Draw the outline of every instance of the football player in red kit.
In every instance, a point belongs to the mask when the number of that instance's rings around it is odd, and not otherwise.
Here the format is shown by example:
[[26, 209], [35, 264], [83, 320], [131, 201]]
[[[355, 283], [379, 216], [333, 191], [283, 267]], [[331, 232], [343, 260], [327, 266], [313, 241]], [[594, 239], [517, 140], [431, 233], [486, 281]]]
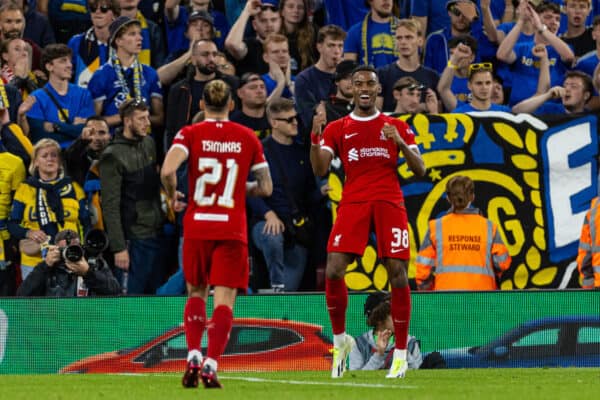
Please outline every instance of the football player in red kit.
[[359, 66], [352, 72], [352, 87], [354, 99], [354, 109], [351, 114], [328, 124], [321, 134], [323, 116], [315, 115], [313, 122], [316, 131], [311, 134], [311, 146], [310, 155], [314, 173], [319, 176], [326, 175], [332, 158], [339, 157], [342, 161], [346, 177], [341, 200], [337, 210], [337, 218], [331, 231], [327, 247], [328, 255], [326, 270], [326, 301], [334, 336], [333, 364], [331, 374], [332, 378], [341, 377], [345, 371], [347, 358], [353, 343], [353, 338], [345, 333], [345, 318], [348, 299], [348, 293], [344, 278], [347, 266], [363, 254], [371, 230], [376, 233], [378, 256], [383, 259], [391, 286], [391, 314], [393, 320], [396, 346], [391, 367], [386, 378], [402, 378], [407, 370], [406, 349], [410, 316], [410, 292], [407, 273], [409, 254], [409, 231], [404, 201], [397, 174], [398, 157], [400, 152], [412, 171], [419, 177], [425, 174], [425, 165], [415, 142], [414, 134], [405, 122], [384, 115], [376, 109], [375, 100], [381, 89], [375, 70], [369, 66]]
[[[216, 373], [219, 359], [226, 346], [232, 325], [234, 303], [238, 290], [247, 290], [249, 272], [245, 202], [246, 195], [269, 196], [272, 191], [272, 182], [261, 144], [252, 130], [228, 120], [228, 113], [233, 105], [230, 88], [223, 80], [213, 80], [205, 86], [201, 103], [206, 118], [203, 122], [185, 127], [175, 136], [172, 146], [166, 156], [161, 172], [161, 179], [175, 210], [180, 211], [187, 206], [184, 218], [183, 267], [189, 296], [184, 311], [184, 325], [188, 349], [187, 366], [182, 382], [184, 387], [197, 387], [200, 378], [206, 388], [221, 388]], [[187, 205], [179, 199], [184, 195], [176, 191], [176, 170], [187, 159], [189, 192]], [[210, 287], [214, 287], [214, 310], [210, 322], [206, 322], [206, 302]], [[201, 354], [201, 338], [207, 326], [208, 346], [206, 357]], [[246, 182], [251, 171], [257, 180], [251, 183]]]

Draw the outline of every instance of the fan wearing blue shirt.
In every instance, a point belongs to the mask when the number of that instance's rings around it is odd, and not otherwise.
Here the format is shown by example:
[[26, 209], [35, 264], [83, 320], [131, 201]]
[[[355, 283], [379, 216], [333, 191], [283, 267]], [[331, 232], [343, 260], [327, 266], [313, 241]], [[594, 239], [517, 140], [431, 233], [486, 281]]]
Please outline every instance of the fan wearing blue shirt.
[[142, 49], [142, 42], [141, 27], [139, 21], [125, 16], [121, 16], [111, 23], [109, 45], [115, 49], [112, 59], [94, 73], [89, 83], [88, 88], [92, 96], [96, 114], [105, 116], [108, 123], [111, 128], [121, 124], [121, 120], [118, 110], [122, 103], [131, 98], [142, 100], [150, 108], [150, 121], [153, 126], [162, 126], [164, 114], [163, 108], [162, 91], [157, 72], [151, 67], [140, 62], [138, 56]]
[[453, 111], [457, 106], [457, 104], [463, 104], [467, 102], [469, 97], [470, 91], [468, 87], [469, 66], [474, 62], [477, 49], [477, 42], [470, 36], [458, 37], [452, 39], [449, 44], [450, 48], [450, 58], [442, 73], [437, 88], [446, 111]]
[[195, 0], [190, 3], [190, 8], [180, 5], [180, 0], [172, 0], [165, 2], [165, 32], [167, 40], [167, 47], [170, 54], [189, 50], [190, 46], [190, 38], [185, 36], [189, 26], [193, 21], [197, 24], [205, 23], [206, 25], [210, 25], [211, 35], [210, 39], [214, 40], [218, 48], [222, 50], [224, 46], [224, 42], [230, 28], [226, 18], [224, 14], [216, 10], [210, 10], [210, 0]]
[[388, 0], [367, 0], [371, 7], [369, 12], [362, 21], [356, 24], [349, 29], [344, 46], [344, 58], [356, 62], [360, 65], [372, 65], [376, 68], [392, 63], [397, 59], [397, 53], [395, 47], [395, 34], [398, 18], [392, 14], [393, 8], [393, 2]]
[[[570, 71], [566, 74], [563, 86], [556, 86], [541, 94], [533, 96], [520, 102], [513, 107], [513, 112], [518, 113], [532, 113], [537, 115], [554, 114], [552, 115], [569, 114], [576, 114], [586, 112], [586, 105], [592, 96], [593, 90], [592, 78], [588, 75], [580, 71]], [[550, 100], [557, 100], [560, 99], [560, 104]]]
[[451, 112], [455, 113], [462, 113], [474, 111], [495, 111], [512, 112], [509, 107], [492, 103], [493, 77], [493, 72], [492, 63], [481, 63], [471, 64], [469, 67], [468, 87], [471, 93], [470, 102], [465, 104], [460, 105]]
[[88, 7], [91, 17], [92, 27], [82, 33], [75, 35], [69, 40], [68, 45], [72, 50], [73, 54], [72, 60], [74, 71], [74, 82], [80, 86], [86, 88], [90, 79], [94, 72], [108, 60], [109, 48], [108, 50], [109, 28], [110, 24], [120, 12], [119, 4], [117, 0], [89, 0]]
[[280, 97], [293, 99], [294, 93], [294, 84], [295, 76], [291, 75], [291, 60], [289, 52], [288, 38], [280, 34], [270, 34], [263, 43], [263, 56], [264, 60], [269, 66], [269, 72], [261, 76], [266, 86], [268, 98], [268, 103], [272, 100]]
[[[551, 87], [562, 84], [565, 73], [575, 58], [574, 54], [570, 47], [556, 35], [560, 24], [560, 9], [555, 3], [543, 2], [535, 11], [529, 2], [519, 6], [519, 10], [525, 18], [519, 18], [514, 27], [504, 39], [498, 48], [497, 59], [511, 65], [512, 78], [514, 83], [512, 89], [509, 104], [513, 105], [533, 95], [536, 91], [539, 73], [539, 62], [537, 62], [533, 52], [535, 46], [541, 44], [547, 46], [548, 57], [550, 64], [550, 75]], [[530, 20], [536, 32], [533, 42], [516, 43], [524, 23], [524, 19]]]
[[72, 76], [73, 68], [71, 59], [72, 55], [71, 49], [64, 44], [50, 44], [43, 50], [41, 62], [49, 77], [49, 82], [42, 88], [36, 90], [30, 94], [35, 100], [26, 114], [29, 126], [30, 138], [33, 144], [43, 138], [51, 138], [59, 142], [62, 148], [66, 147], [81, 134], [86, 119], [94, 114], [93, 101], [88, 91], [76, 85], [69, 83]]
[[[474, 23], [479, 17], [479, 13], [474, 3], [468, 0], [451, 0], [446, 3], [447, 12], [450, 17], [450, 24], [441, 30], [431, 33], [426, 40], [423, 58], [425, 66], [431, 68], [441, 74], [445, 67], [450, 57], [449, 52], [449, 43], [452, 38], [469, 35], [475, 38], [478, 42], [482, 41], [481, 37], [483, 36], [480, 24], [477, 29], [474, 29]], [[479, 59], [477, 52], [474, 52], [477, 61]]]

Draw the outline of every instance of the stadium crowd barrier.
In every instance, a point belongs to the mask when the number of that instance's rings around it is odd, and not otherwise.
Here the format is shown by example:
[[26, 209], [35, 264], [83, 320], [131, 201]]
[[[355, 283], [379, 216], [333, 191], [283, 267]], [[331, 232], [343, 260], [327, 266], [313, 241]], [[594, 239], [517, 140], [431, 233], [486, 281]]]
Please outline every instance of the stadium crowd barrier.
[[[181, 322], [185, 297], [115, 297], [111, 298], [28, 298], [0, 298], [0, 373], [6, 374], [111, 372], [118, 373], [181, 372], [185, 366], [186, 346]], [[409, 332], [420, 340], [422, 352], [440, 351], [450, 367], [534, 367], [557, 366], [600, 366], [600, 291], [564, 290], [531, 290], [523, 291], [412, 293], [413, 310]], [[237, 299], [234, 326], [228, 347], [219, 363], [222, 371], [329, 370], [331, 360], [331, 332], [323, 294], [278, 294], [242, 296]], [[366, 293], [350, 292], [347, 327], [350, 334], [359, 335], [368, 329], [363, 312]]]

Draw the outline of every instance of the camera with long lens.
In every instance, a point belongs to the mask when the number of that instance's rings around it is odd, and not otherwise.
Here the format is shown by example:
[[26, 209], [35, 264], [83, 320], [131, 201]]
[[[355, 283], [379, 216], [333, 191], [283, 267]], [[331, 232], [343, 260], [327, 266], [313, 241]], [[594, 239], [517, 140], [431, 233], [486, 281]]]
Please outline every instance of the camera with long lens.
[[85, 257], [90, 262], [95, 263], [95, 261], [108, 247], [108, 238], [104, 231], [97, 229], [92, 229], [85, 236], [83, 245], [76, 243], [72, 243], [76, 236], [70, 234], [66, 236], [66, 246], [59, 249], [60, 251], [62, 261], [78, 262]]

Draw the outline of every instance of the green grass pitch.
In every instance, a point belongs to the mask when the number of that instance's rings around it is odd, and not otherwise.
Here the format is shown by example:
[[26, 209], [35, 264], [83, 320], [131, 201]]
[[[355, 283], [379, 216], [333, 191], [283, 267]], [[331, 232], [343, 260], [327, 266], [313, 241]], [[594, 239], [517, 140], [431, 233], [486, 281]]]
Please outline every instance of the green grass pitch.
[[405, 379], [392, 380], [384, 378], [385, 371], [348, 371], [342, 379], [329, 379], [327, 372], [233, 373], [218, 374], [224, 390], [182, 389], [179, 375], [169, 374], [139, 375], [0, 375], [0, 400], [97, 400], [134, 400], [237, 399], [250, 400], [341, 399], [345, 400], [404, 399], [508, 399], [512, 400], [583, 399], [588, 400], [598, 398], [600, 391], [600, 369], [566, 368], [558, 369], [481, 369], [409, 371]]

